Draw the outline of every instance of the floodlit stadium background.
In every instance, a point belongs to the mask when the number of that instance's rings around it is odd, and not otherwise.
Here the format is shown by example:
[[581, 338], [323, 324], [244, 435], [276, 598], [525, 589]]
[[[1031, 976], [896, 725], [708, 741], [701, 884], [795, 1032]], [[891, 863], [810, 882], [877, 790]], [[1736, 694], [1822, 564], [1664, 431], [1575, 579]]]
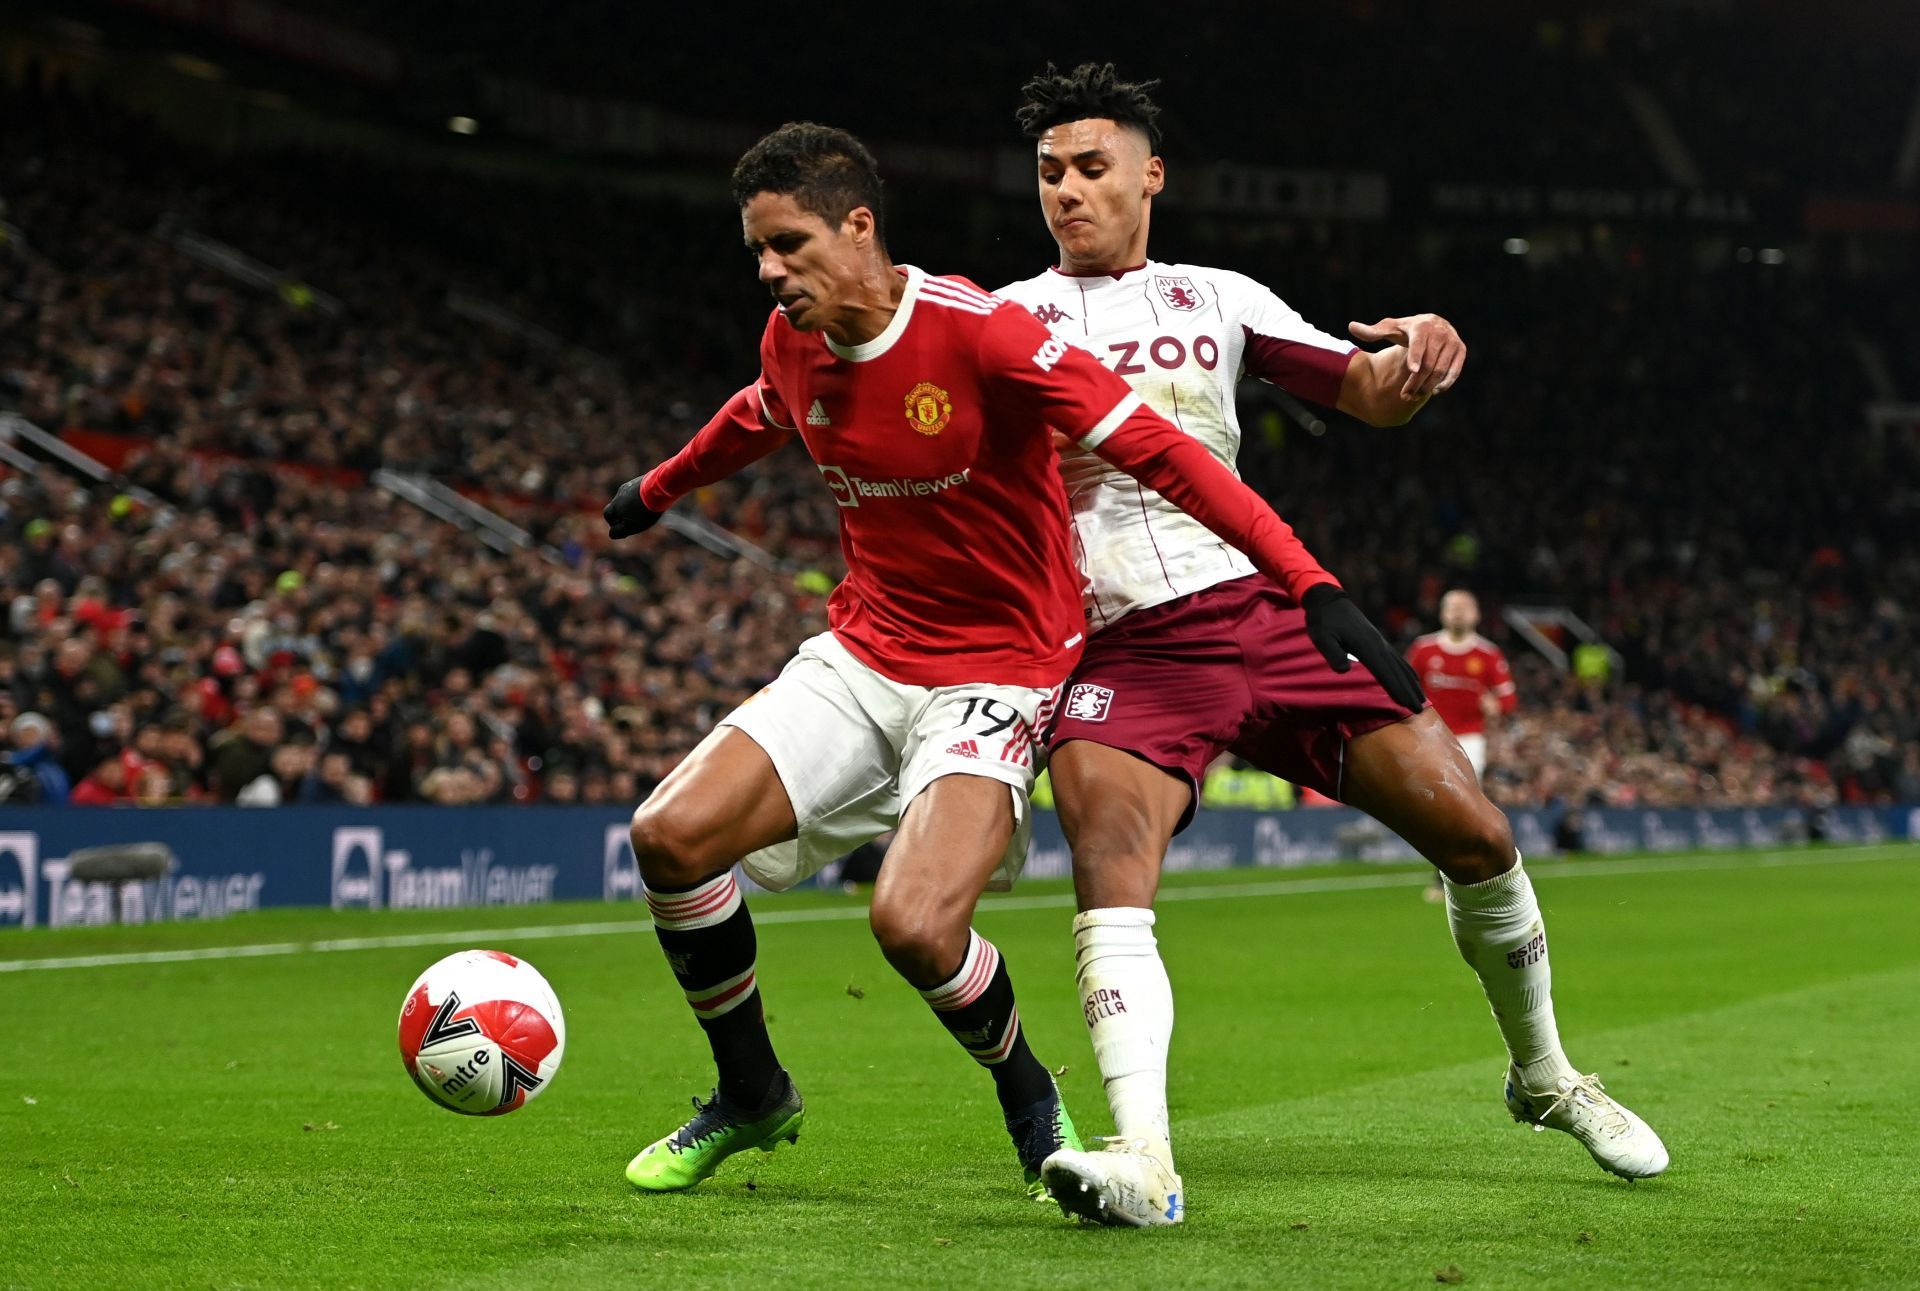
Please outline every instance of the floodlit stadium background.
[[[264, 901], [366, 902], [403, 851], [444, 900], [488, 899], [460, 848], [489, 844], [522, 893], [632, 895], [614, 827], [719, 715], [774, 673], [840, 576], [832, 502], [796, 447], [681, 507], [675, 530], [610, 548], [597, 513], [614, 486], [668, 454], [747, 375], [765, 309], [724, 191], [733, 157], [779, 120], [811, 116], [860, 132], [883, 163], [894, 256], [995, 287], [1051, 261], [1013, 111], [1022, 79], [1048, 61], [1116, 58], [1127, 75], [1162, 77], [1170, 192], [1155, 205], [1153, 253], [1251, 273], [1323, 328], [1428, 308], [1454, 319], [1473, 348], [1463, 382], [1402, 431], [1374, 431], [1248, 385], [1243, 470], [1400, 642], [1430, 629], [1444, 588], [1472, 587], [1520, 676], [1521, 711], [1495, 735], [1488, 786], [1535, 851], [1907, 835], [1920, 784], [1920, 338], [1915, 316], [1920, 39], [1888, 7], [1638, 3], [1541, 17], [1534, 5], [1357, 3], [1163, 15], [1116, 5], [1100, 31], [1084, 13], [696, 10], [664, 27], [628, 4], [415, 6], [122, 2], [16, 6], [0, 32], [0, 718], [23, 869], [91, 842], [166, 834], [189, 870], [229, 818], [32, 808], [67, 784], [83, 802], [328, 805], [280, 833], [305, 858], [266, 878]], [[1180, 865], [1393, 851], [1224, 768], [1213, 801], [1267, 813], [1194, 835]], [[395, 804], [594, 807], [562, 818], [394, 814]], [[559, 830], [582, 870], [543, 888], [532, 853]], [[13, 903], [50, 921], [57, 879], [40, 872]]]

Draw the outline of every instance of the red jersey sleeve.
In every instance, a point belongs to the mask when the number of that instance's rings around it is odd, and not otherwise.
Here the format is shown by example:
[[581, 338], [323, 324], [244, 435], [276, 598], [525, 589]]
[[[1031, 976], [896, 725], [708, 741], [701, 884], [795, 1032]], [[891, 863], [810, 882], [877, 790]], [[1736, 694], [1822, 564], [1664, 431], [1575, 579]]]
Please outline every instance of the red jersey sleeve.
[[993, 313], [981, 331], [981, 369], [987, 382], [1008, 389], [1038, 411], [1048, 424], [1155, 490], [1239, 550], [1298, 599], [1314, 584], [1338, 582], [1317, 563], [1287, 524], [1197, 441], [1152, 411], [1124, 381], [1087, 352], [1055, 337], [1024, 308], [1008, 303]]
[[644, 476], [639, 490], [642, 503], [654, 511], [663, 511], [692, 490], [724, 480], [779, 448], [792, 437], [792, 430], [767, 425], [761, 391], [765, 378], [739, 390], [677, 454]]

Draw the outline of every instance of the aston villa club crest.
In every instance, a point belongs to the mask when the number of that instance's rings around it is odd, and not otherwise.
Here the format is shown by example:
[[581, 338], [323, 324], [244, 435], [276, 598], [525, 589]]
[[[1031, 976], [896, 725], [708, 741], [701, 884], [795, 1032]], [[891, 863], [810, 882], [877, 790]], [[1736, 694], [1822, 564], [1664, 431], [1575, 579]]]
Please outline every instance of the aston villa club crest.
[[1064, 711], [1068, 718], [1089, 722], [1101, 722], [1106, 720], [1115, 692], [1109, 688], [1089, 683], [1080, 683], [1073, 686], [1068, 695]]
[[923, 435], [936, 436], [948, 423], [953, 410], [948, 392], [931, 382], [920, 382], [909, 391], [905, 399], [905, 414], [912, 428]]
[[1154, 282], [1163, 302], [1175, 310], [1191, 312], [1197, 310], [1205, 303], [1189, 277], [1181, 276], [1156, 276]]

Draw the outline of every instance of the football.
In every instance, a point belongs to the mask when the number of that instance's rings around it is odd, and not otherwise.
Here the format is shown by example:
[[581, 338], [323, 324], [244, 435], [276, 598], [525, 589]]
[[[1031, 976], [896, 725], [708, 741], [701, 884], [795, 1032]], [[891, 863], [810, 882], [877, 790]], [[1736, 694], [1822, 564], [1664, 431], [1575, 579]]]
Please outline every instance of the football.
[[402, 1061], [420, 1089], [437, 1104], [465, 1115], [499, 1115], [519, 1109], [543, 1092], [557, 1073], [565, 1048], [565, 1025], [559, 1001], [543, 975], [528, 962], [499, 951], [475, 949], [459, 952], [432, 964], [409, 988], [399, 1016], [398, 1035]]

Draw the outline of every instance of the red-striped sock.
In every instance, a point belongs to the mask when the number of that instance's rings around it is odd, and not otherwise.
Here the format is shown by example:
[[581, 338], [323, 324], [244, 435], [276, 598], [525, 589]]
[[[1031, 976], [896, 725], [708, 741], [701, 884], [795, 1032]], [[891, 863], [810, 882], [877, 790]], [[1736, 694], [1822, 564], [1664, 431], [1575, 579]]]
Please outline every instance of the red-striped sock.
[[1010, 975], [998, 950], [974, 931], [960, 968], [941, 985], [921, 992], [938, 1017], [972, 1057], [993, 1075], [1002, 1108], [1011, 1114], [1052, 1095], [1051, 1077], [1029, 1048], [1022, 1031]]
[[732, 1102], [754, 1110], [765, 1103], [781, 1071], [767, 1030], [755, 973], [758, 946], [752, 921], [730, 870], [683, 891], [645, 888], [656, 934], [670, 966], [709, 1041], [718, 1071], [720, 1092]]

